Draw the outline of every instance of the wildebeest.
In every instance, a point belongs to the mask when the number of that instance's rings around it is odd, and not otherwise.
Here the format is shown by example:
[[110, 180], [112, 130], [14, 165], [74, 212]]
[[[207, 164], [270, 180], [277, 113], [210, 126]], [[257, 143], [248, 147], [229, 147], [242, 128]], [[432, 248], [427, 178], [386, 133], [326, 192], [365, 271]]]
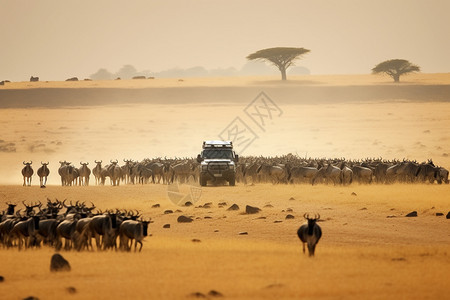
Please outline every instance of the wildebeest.
[[[133, 238], [135, 241], [135, 253], [137, 248], [137, 244], [138, 242], [140, 245], [139, 253], [143, 246], [142, 242], [147, 233], [149, 221], [143, 221], [127, 220], [122, 222], [119, 229], [120, 243], [119, 248], [126, 251], [130, 251], [132, 246]], [[129, 245], [129, 241], [131, 242]]]
[[32, 176], [34, 172], [31, 166], [32, 162], [33, 161], [27, 162], [24, 161], [23, 164], [26, 166], [22, 169], [22, 173], [24, 181], [23, 186], [31, 186], [31, 184]]
[[359, 182], [360, 183], [369, 183], [369, 185], [372, 181], [373, 172], [370, 168], [366, 167], [359, 166], [355, 166], [352, 168], [353, 174], [353, 178]]
[[120, 184], [120, 180], [122, 176], [122, 170], [120, 166], [118, 164], [118, 160], [114, 161], [110, 160], [111, 164], [108, 168], [107, 167], [109, 178], [110, 176], [111, 184], [114, 186], [119, 186]]
[[64, 220], [57, 226], [56, 231], [56, 243], [55, 247], [58, 251], [61, 249], [62, 245], [62, 238], [66, 239], [65, 240], [65, 244], [64, 246], [65, 250], [69, 250], [76, 242], [76, 237], [77, 237], [75, 233], [76, 229], [76, 225], [78, 221], [78, 218], [69, 218], [65, 220]]
[[317, 175], [318, 169], [317, 169], [313, 167], [293, 167], [289, 172], [288, 178], [288, 182], [296, 183], [301, 182], [306, 179], [310, 184], [312, 184], [313, 178]]
[[97, 164], [96, 165], [92, 170], [92, 172], [95, 178], [95, 182], [97, 186], [98, 185], [102, 182], [100, 175], [101, 177], [102, 164], [101, 166], [102, 162], [103, 161], [99, 161], [95, 160], [93, 161]]
[[34, 216], [29, 218], [25, 221], [20, 221], [15, 224], [9, 235], [11, 244], [16, 238], [18, 241], [19, 250], [23, 249], [22, 248], [23, 242], [25, 242], [25, 247], [29, 247], [31, 245], [30, 240], [35, 237], [35, 233], [39, 228], [39, 216]]
[[319, 214], [314, 217], [315, 218], [310, 218], [308, 214], [304, 214], [304, 218], [307, 220], [307, 224], [301, 225], [297, 232], [299, 238], [303, 244], [303, 253], [305, 253], [305, 242], [308, 247], [309, 256], [314, 256], [316, 246], [322, 236], [322, 232], [320, 226], [316, 223], [320, 218]]
[[420, 164], [415, 175], [417, 176], [419, 181], [425, 182], [427, 181], [433, 184], [435, 180], [439, 184], [443, 183], [442, 182], [441, 173], [440, 168], [435, 166], [432, 162], [427, 162], [429, 163], [424, 163]]
[[45, 163], [41, 162], [41, 166], [42, 165], [37, 171], [37, 175], [39, 176], [40, 180], [40, 185], [41, 187], [45, 187], [47, 181], [47, 177], [48, 177], [50, 172], [47, 166], [48, 166], [49, 162]]
[[81, 166], [82, 167], [78, 168], [79, 178], [79, 185], [89, 186], [89, 179], [91, 172], [91, 170], [86, 166], [90, 164], [87, 161], [86, 163], [80, 162]]
[[83, 231], [82, 235], [89, 237], [94, 237], [96, 241], [97, 250], [105, 249], [109, 247], [113, 247], [115, 245], [115, 241], [113, 241], [115, 235], [114, 231], [117, 227], [116, 218], [116, 214], [109, 213], [107, 214], [99, 215], [92, 217], [92, 220], [88, 224]]
[[31, 76], [30, 78], [30, 82], [38, 82], [39, 81], [39, 77], [35, 77]]
[[285, 168], [281, 166], [275, 165], [271, 165], [261, 164], [256, 171], [257, 174], [262, 176], [263, 178], [267, 178], [271, 180], [273, 184], [277, 184], [286, 181], [288, 176], [287, 177], [287, 172]]
[[324, 178], [328, 181], [330, 178], [335, 186], [337, 183], [341, 183], [341, 169], [332, 165], [333, 164], [328, 164], [328, 166], [327, 167], [323, 166], [324, 167], [320, 168], [316, 175], [312, 180], [312, 184], [314, 185], [315, 181], [316, 183], [317, 178]]

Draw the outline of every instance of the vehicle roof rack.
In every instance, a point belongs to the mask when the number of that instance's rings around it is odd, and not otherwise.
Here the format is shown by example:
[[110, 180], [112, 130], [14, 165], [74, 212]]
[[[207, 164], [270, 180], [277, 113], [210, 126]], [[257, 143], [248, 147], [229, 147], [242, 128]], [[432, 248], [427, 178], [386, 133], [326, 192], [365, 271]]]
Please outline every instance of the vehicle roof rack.
[[210, 140], [208, 141], [204, 141], [203, 144], [203, 148], [233, 148], [232, 141], [211, 140]]

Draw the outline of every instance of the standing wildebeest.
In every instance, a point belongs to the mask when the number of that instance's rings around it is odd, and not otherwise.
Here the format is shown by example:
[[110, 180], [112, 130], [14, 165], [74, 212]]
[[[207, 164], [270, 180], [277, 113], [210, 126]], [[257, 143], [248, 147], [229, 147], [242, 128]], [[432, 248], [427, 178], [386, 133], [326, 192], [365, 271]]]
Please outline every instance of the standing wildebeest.
[[440, 167], [440, 176], [443, 182], [447, 184], [449, 184], [449, 171], [446, 169], [442, 167]]
[[419, 180], [423, 182], [429, 181], [428, 182], [432, 183], [436, 180], [438, 184], [442, 184], [442, 180], [441, 175], [440, 168], [435, 166], [432, 162], [432, 161], [427, 162], [429, 163], [421, 163], [416, 173], [416, 177], [418, 177], [418, 181]]
[[[97, 250], [105, 249], [111, 247], [115, 245], [115, 241], [113, 241], [115, 236], [115, 232], [114, 232], [117, 227], [116, 214], [107, 213], [109, 214], [98, 215], [91, 218], [93, 219], [84, 227], [82, 235], [89, 238], [94, 237], [96, 241]], [[88, 242], [90, 245], [90, 240]]]
[[330, 179], [332, 180], [334, 185], [336, 185], [336, 183], [341, 183], [341, 172], [342, 172], [340, 168], [334, 166], [330, 163], [327, 167], [323, 166], [324, 167], [320, 168], [316, 175], [312, 180], [312, 184], [313, 186], [317, 179], [321, 177], [326, 179], [328, 184], [328, 182], [329, 178]]
[[125, 163], [125, 165], [121, 166], [122, 170], [122, 179], [123, 179], [125, 184], [127, 184], [131, 183], [131, 172], [133, 164], [133, 160], [127, 160], [123, 159], [123, 160]]
[[95, 178], [96, 184], [96, 185], [103, 184], [105, 179], [103, 178], [102, 177], [102, 161], [99, 161], [95, 160], [96, 165], [93, 169], [92, 172]]
[[119, 186], [122, 175], [122, 170], [120, 166], [118, 164], [118, 160], [114, 161], [110, 160], [111, 164], [108, 168], [108, 172], [111, 182], [112, 185], [115, 186]]
[[61, 177], [61, 182], [62, 186], [71, 186], [73, 182], [76, 178], [78, 173], [79, 172], [75, 170], [75, 167], [71, 165], [71, 162], [62, 161], [58, 162], [61, 164], [60, 169], [59, 167], [58, 172]]
[[78, 168], [79, 178], [79, 185], [89, 186], [89, 179], [91, 172], [91, 170], [86, 166], [90, 163], [86, 162], [87, 163], [80, 162], [81, 166], [82, 167]]
[[273, 165], [261, 164], [256, 171], [257, 174], [262, 176], [271, 180], [273, 184], [277, 184], [282, 182], [286, 180], [288, 176], [287, 177], [287, 172], [285, 168], [281, 166], [275, 165]]
[[307, 243], [308, 248], [309, 256], [314, 256], [316, 246], [322, 236], [322, 232], [320, 226], [316, 223], [320, 218], [319, 214], [313, 218], [309, 218], [309, 215], [305, 213], [304, 216], [308, 223], [303, 225], [298, 229], [297, 234], [303, 244], [303, 253], [305, 253], [305, 243]]
[[39, 176], [40, 180], [40, 185], [41, 187], [45, 187], [47, 180], [47, 178], [50, 172], [47, 166], [48, 166], [49, 162], [45, 163], [41, 162], [41, 166], [42, 165], [37, 171], [37, 175]]
[[354, 179], [355, 179], [360, 183], [369, 183], [369, 185], [372, 181], [373, 171], [369, 168], [356, 165], [352, 168], [353, 174]]
[[32, 176], [34, 172], [31, 166], [32, 162], [32, 161], [26, 163], [24, 160], [23, 164], [26, 166], [22, 169], [22, 173], [24, 181], [23, 186], [31, 186], [31, 184]]
[[294, 167], [289, 171], [288, 182], [292, 182], [293, 184], [301, 182], [305, 180], [309, 180], [307, 181], [312, 184], [312, 180], [316, 175], [318, 171], [319, 170], [313, 167]]
[[[143, 221], [127, 220], [122, 222], [119, 229], [120, 241], [120, 248], [126, 251], [130, 251], [132, 246], [133, 238], [135, 241], [135, 253], [137, 248], [137, 243], [141, 244], [139, 252], [141, 251], [143, 246], [142, 242], [147, 233], [149, 221]], [[129, 245], [129, 240], [131, 242]]]
[[10, 233], [10, 242], [12, 243], [13, 240], [17, 239], [18, 241], [19, 250], [22, 250], [23, 240], [25, 241], [25, 247], [30, 247], [31, 245], [30, 240], [35, 237], [35, 233], [39, 228], [39, 216], [34, 216], [29, 218], [25, 221], [21, 221], [15, 224], [13, 228]]

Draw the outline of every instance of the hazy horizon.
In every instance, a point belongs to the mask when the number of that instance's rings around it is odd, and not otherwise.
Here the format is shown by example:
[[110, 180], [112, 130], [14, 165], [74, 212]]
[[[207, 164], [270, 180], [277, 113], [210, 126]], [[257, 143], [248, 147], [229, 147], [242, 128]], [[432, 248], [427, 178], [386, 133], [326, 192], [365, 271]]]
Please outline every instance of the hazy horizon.
[[[0, 80], [25, 81], [32, 75], [40, 77], [44, 80], [62, 80], [71, 77], [87, 78], [102, 68], [115, 73], [125, 65], [131, 65], [141, 72], [159, 72], [178, 68], [185, 69], [200, 66], [208, 70], [234, 68], [239, 70], [247, 63], [245, 56], [259, 49], [282, 46], [302, 47], [312, 50], [295, 65], [306, 68], [313, 74], [367, 74], [378, 63], [386, 59], [403, 58], [421, 66], [423, 73], [445, 73], [450, 71], [450, 60], [446, 58], [450, 52], [450, 21], [447, 15], [450, 10], [450, 2], [442, 0], [426, 1], [358, 1], [354, 0], [313, 2], [309, 1], [229, 1], [225, 2], [201, 0], [143, 1], [90, 1], [63, 2], [47, 0], [32, 2], [21, 0], [0, 0], [0, 24], [3, 29], [2, 36]], [[272, 66], [275, 75], [278, 71]]]

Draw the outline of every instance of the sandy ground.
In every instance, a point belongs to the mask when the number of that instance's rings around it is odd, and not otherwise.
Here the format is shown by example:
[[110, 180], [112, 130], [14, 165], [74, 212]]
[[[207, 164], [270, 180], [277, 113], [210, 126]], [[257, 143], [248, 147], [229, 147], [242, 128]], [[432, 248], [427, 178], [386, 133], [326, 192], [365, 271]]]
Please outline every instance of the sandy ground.
[[[450, 74], [418, 74], [405, 78], [404, 83], [392, 85], [389, 78], [376, 76], [304, 76], [282, 83], [275, 78], [250, 78], [162, 80], [58, 83], [11, 83], [0, 87], [0, 209], [4, 210], [6, 201], [45, 201], [46, 197], [94, 202], [99, 208], [137, 208], [154, 221], [142, 253], [64, 253], [74, 269], [68, 274], [49, 274], [49, 261], [53, 250], [0, 250], [1, 270], [0, 294], [8, 299], [20, 299], [33, 294], [41, 299], [70, 297], [77, 298], [160, 298], [184, 299], [197, 292], [207, 295], [210, 290], [215, 290], [232, 299], [296, 299], [411, 299], [446, 298], [450, 291], [448, 284], [450, 240], [448, 219], [434, 215], [450, 211], [449, 185], [415, 185], [367, 186], [355, 184], [349, 187], [265, 185], [203, 188], [197, 205], [212, 201], [212, 209], [178, 207], [169, 200], [167, 185], [123, 186], [58, 187], [58, 160], [72, 161], [76, 166], [81, 161], [103, 160], [106, 164], [111, 159], [142, 159], [150, 157], [193, 157], [200, 151], [201, 142], [206, 139], [230, 138], [228, 129], [237, 116], [254, 132], [255, 140], [246, 147], [236, 146], [240, 155], [277, 155], [291, 153], [311, 157], [344, 157], [348, 159], [375, 157], [424, 160], [431, 158], [439, 165], [450, 168]], [[304, 256], [295, 233], [305, 212], [321, 213], [323, 234], [314, 260]], [[244, 110], [262, 90], [276, 103], [278, 110], [260, 128]], [[36, 172], [40, 161], [49, 161], [50, 173], [47, 189], [39, 189], [37, 176], [33, 176], [33, 186], [24, 189], [20, 172], [23, 160], [32, 160]], [[264, 208], [259, 215], [240, 215], [247, 204]], [[225, 201], [229, 205], [236, 203], [242, 208], [237, 212], [228, 212], [216, 204]], [[190, 215], [197, 219], [191, 224], [176, 224], [178, 214]], [[418, 211], [418, 218], [404, 218], [405, 214], [413, 210]], [[287, 208], [292, 208], [295, 219], [285, 220]], [[165, 209], [181, 209], [180, 213], [163, 215]], [[73, 286], [77, 292], [70, 296], [65, 288]], [[189, 186], [180, 186], [183, 193], [189, 193]], [[166, 222], [172, 225], [170, 229], [161, 228]], [[155, 203], [162, 205], [157, 210], [150, 207]], [[237, 235], [244, 230], [248, 235]], [[200, 243], [191, 242], [195, 237]]]
[[[147, 218], [152, 217], [149, 231], [153, 235], [145, 240], [142, 253], [118, 253], [62, 252], [72, 265], [72, 272], [64, 274], [50, 274], [49, 263], [53, 250], [46, 248], [38, 250], [0, 250], [2, 265], [1, 275], [5, 277], [5, 282], [0, 285], [2, 295], [9, 295], [5, 299], [18, 299], [31, 295], [44, 299], [69, 297], [67, 287], [75, 287], [77, 291], [71, 298], [136, 298], [190, 299], [193, 293], [207, 294], [212, 289], [231, 299], [290, 299], [294, 298], [317, 299], [444, 299], [450, 290], [448, 283], [450, 236], [448, 220], [443, 216], [436, 216], [437, 212], [448, 213], [450, 185], [416, 185], [372, 186], [358, 185], [347, 187], [296, 185], [298, 186], [274, 186], [268, 183], [254, 186], [218, 187], [203, 187], [200, 200], [194, 206], [212, 202], [211, 208], [179, 207], [169, 200], [167, 186], [160, 185], [105, 187], [77, 187], [67, 188], [50, 186], [46, 189], [3, 186], [0, 201], [39, 200], [65, 198], [69, 200], [92, 201], [100, 208], [138, 208]], [[315, 258], [310, 258], [302, 253], [296, 230], [303, 222], [304, 212], [320, 212], [323, 237], [317, 248]], [[263, 208], [259, 214], [249, 215], [242, 214], [246, 204]], [[181, 214], [195, 217], [195, 221], [189, 224], [176, 223], [176, 218]], [[404, 216], [413, 209], [419, 213], [417, 218], [409, 218]], [[234, 202], [240, 206], [240, 211], [226, 211]], [[167, 215], [163, 213], [166, 209], [182, 211]], [[218, 208], [219, 202], [227, 202], [227, 207]], [[285, 220], [287, 214], [295, 215], [295, 219]], [[163, 224], [171, 224], [171, 229], [164, 229]], [[161, 208], [151, 208], [157, 202]], [[249, 235], [238, 235], [244, 231]], [[197, 238], [202, 242], [191, 242]]]

